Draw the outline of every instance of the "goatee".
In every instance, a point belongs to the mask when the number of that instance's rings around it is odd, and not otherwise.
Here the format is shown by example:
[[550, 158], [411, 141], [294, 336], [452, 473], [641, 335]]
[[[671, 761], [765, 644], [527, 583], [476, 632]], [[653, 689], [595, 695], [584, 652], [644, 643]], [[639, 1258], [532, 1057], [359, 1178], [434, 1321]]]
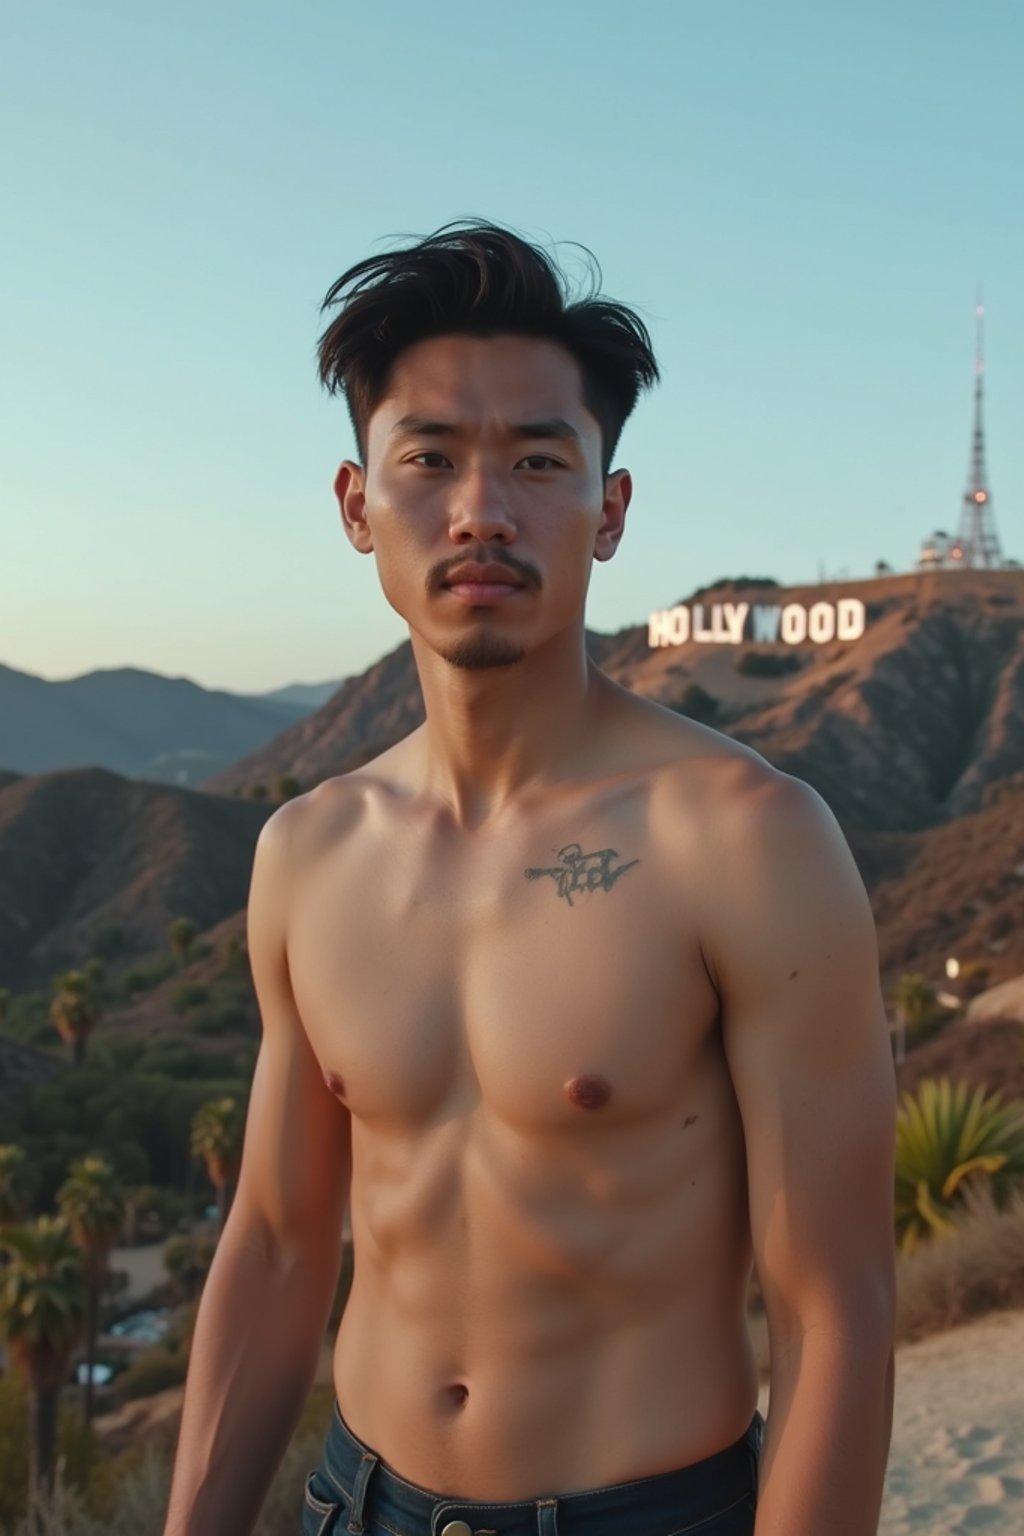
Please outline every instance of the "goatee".
[[502, 636], [482, 634], [461, 640], [449, 649], [441, 652], [443, 659], [455, 667], [467, 670], [478, 670], [515, 665], [524, 659], [525, 651], [522, 646]]

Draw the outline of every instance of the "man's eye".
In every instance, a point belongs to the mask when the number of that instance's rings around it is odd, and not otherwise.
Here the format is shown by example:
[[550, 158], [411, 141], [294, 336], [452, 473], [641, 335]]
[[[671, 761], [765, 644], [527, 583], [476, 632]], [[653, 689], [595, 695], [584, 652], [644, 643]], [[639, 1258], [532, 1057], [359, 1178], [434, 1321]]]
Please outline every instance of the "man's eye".
[[528, 455], [520, 462], [531, 470], [541, 471], [553, 467], [559, 467], [559, 461], [550, 456], [540, 454]]
[[425, 451], [413, 456], [411, 462], [420, 464], [429, 469], [445, 468], [449, 462], [444, 455], [437, 451]]

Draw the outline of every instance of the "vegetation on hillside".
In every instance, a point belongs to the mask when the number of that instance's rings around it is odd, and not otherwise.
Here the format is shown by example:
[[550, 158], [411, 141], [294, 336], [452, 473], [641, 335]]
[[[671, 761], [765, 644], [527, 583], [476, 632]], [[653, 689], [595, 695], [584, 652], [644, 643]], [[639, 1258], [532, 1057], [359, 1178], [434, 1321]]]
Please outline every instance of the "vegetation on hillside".
[[[5, 1145], [0, 1147], [0, 1321], [16, 1371], [0, 1384], [0, 1431], [17, 1450], [0, 1473], [0, 1525], [23, 1531], [29, 1477], [41, 1494], [51, 1536], [115, 1536], [128, 1510], [133, 1529], [159, 1529], [166, 1497], [167, 1456], [107, 1456], [91, 1435], [92, 1371], [83, 1387], [84, 1416], [69, 1378], [76, 1360], [96, 1358], [98, 1330], [119, 1314], [108, 1271], [113, 1242], [165, 1236], [166, 1301], [175, 1308], [176, 1326], [170, 1336], [120, 1369], [103, 1402], [126, 1403], [184, 1381], [196, 1305], [237, 1176], [254, 1055], [254, 1003], [243, 936], [232, 932], [215, 947], [184, 917], [169, 926], [164, 954], [128, 968], [113, 933], [74, 969], [56, 978], [54, 994], [0, 995], [0, 1028], [10, 1038], [46, 1046], [59, 1069], [51, 1079], [32, 1082], [5, 1108]], [[896, 1209], [901, 1337], [916, 1337], [1000, 1305], [1024, 1305], [1024, 1106], [963, 1081], [938, 1079], [903, 1095], [896, 1130]], [[907, 971], [893, 1000], [909, 1059], [962, 1031], [928, 977]], [[317, 1435], [298, 1434], [258, 1529], [267, 1536], [293, 1521], [302, 1493], [296, 1465], [313, 1465], [326, 1423], [329, 1399]], [[988, 980], [982, 962], [965, 961], [960, 974], [961, 996], [968, 997]], [[131, 1029], [118, 1017], [142, 995], [162, 1009]], [[196, 1224], [212, 1193], [217, 1203], [217, 1228]], [[331, 1318], [337, 1322], [351, 1278], [351, 1252]]]

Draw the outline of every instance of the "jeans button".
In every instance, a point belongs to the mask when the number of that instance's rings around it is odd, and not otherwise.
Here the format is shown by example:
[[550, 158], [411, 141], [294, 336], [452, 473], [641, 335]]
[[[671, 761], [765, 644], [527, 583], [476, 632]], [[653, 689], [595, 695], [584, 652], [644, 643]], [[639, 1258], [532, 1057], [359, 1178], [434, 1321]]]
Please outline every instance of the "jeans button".
[[442, 1529], [441, 1536], [474, 1536], [471, 1528], [464, 1520], [456, 1520], [446, 1524]]

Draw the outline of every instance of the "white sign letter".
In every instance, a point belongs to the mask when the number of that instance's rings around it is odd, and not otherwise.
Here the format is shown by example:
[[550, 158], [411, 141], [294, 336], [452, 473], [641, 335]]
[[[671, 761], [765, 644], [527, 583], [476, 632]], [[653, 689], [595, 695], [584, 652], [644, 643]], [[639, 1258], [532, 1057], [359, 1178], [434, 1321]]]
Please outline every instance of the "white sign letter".
[[826, 643], [832, 640], [835, 633], [836, 624], [835, 607], [830, 603], [822, 601], [814, 604], [809, 610], [808, 623], [809, 634], [812, 641], [816, 643]]
[[695, 604], [693, 611], [693, 627], [692, 636], [695, 642], [711, 642], [714, 638], [712, 630], [704, 625], [704, 609], [702, 604]]
[[781, 637], [785, 643], [792, 645], [799, 644], [805, 639], [807, 630], [807, 610], [799, 603], [790, 603], [783, 608], [781, 616]]
[[728, 631], [727, 640], [734, 645], [742, 642], [744, 626], [749, 608], [749, 604], [745, 602], [737, 603], [725, 602], [724, 607], [724, 615]]
[[690, 618], [689, 611], [684, 605], [677, 605], [668, 612], [670, 640], [673, 645], [681, 645], [689, 639], [690, 629]]
[[755, 605], [752, 612], [753, 628], [753, 638], [755, 642], [764, 643], [773, 643], [777, 640], [780, 621], [780, 609], [777, 605], [772, 607]]
[[663, 610], [652, 612], [649, 616], [648, 642], [650, 647], [657, 648], [673, 643], [669, 637], [669, 613]]
[[838, 602], [838, 638], [842, 640], [856, 640], [864, 634], [866, 621], [866, 612], [864, 603], [858, 598], [841, 598]]

